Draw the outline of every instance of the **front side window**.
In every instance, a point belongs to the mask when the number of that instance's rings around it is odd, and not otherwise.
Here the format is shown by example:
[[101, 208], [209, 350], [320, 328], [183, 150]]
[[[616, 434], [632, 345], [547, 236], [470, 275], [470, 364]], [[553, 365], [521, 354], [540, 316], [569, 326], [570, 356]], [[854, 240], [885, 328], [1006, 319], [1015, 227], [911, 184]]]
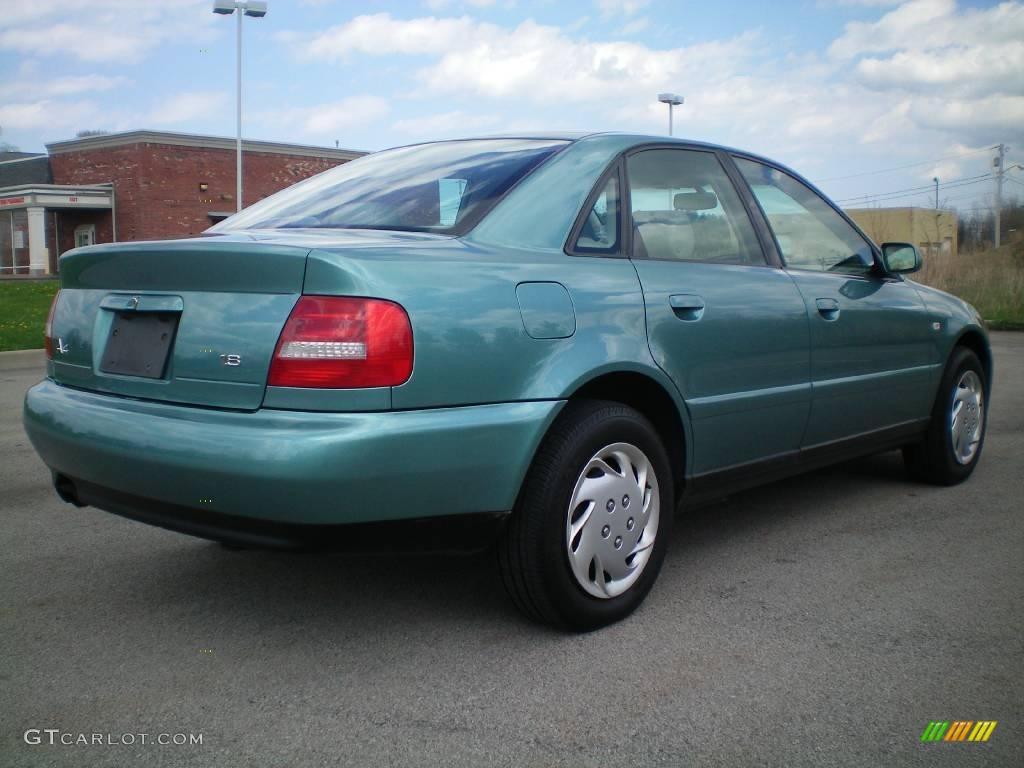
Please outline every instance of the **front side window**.
[[613, 173], [603, 185], [580, 228], [573, 250], [578, 253], [610, 254], [619, 252], [619, 191], [618, 175]]
[[738, 167], [750, 186], [772, 229], [787, 268], [865, 275], [872, 270], [874, 261], [871, 245], [818, 194], [786, 173], [764, 164], [743, 158], [735, 158]]
[[731, 182], [716, 156], [706, 151], [671, 149], [652, 149], [633, 154], [627, 162], [633, 229], [633, 257], [685, 261], [700, 261], [731, 264], [764, 265], [766, 261], [746, 212]]
[[514, 184], [569, 142], [557, 140], [489, 139], [441, 142], [387, 150], [362, 157], [283, 190], [210, 228], [211, 233], [250, 229], [317, 228], [401, 230], [461, 234], [482, 218]]

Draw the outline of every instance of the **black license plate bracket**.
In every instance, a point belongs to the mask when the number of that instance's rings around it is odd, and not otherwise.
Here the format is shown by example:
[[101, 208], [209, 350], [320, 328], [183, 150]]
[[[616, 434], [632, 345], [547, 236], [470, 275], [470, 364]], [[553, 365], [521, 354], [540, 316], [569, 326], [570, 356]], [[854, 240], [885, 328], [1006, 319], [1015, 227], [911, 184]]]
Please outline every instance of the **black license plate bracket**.
[[180, 316], [179, 312], [146, 312], [130, 311], [115, 313], [102, 357], [100, 369], [103, 373], [159, 379], [164, 377], [170, 351], [172, 347]]

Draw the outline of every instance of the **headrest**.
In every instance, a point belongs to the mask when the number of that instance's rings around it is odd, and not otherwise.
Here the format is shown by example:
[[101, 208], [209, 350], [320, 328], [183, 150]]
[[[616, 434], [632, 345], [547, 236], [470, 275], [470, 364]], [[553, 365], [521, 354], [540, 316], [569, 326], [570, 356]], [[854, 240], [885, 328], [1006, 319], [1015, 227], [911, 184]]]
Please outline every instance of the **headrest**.
[[717, 196], [713, 193], [709, 192], [686, 192], [674, 194], [673, 203], [675, 210], [682, 211], [693, 211], [708, 210], [716, 208], [718, 204]]

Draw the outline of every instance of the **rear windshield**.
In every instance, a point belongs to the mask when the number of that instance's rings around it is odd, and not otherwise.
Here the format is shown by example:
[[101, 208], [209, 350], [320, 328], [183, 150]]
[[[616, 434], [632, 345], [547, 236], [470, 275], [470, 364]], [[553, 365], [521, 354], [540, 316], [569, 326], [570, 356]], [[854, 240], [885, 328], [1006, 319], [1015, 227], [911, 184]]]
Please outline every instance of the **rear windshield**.
[[508, 189], [567, 142], [551, 140], [489, 139], [432, 143], [388, 150], [362, 157], [279, 192], [210, 228], [211, 233], [245, 229], [314, 228], [359, 228], [434, 232], [459, 235], [478, 222]]

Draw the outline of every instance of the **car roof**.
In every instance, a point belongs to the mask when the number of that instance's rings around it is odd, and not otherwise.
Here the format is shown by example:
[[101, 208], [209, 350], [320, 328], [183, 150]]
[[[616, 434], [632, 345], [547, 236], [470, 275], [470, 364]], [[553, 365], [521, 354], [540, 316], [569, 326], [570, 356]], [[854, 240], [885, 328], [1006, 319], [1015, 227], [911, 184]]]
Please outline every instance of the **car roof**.
[[554, 130], [550, 131], [530, 131], [471, 135], [454, 138], [430, 140], [415, 144], [443, 143], [449, 141], [467, 141], [513, 139], [548, 141], [565, 141], [574, 143], [613, 137], [638, 146], [651, 143], [666, 144], [676, 144], [738, 154], [760, 160], [790, 170], [777, 161], [754, 152], [726, 145], [680, 137], [617, 131], [591, 131]]

